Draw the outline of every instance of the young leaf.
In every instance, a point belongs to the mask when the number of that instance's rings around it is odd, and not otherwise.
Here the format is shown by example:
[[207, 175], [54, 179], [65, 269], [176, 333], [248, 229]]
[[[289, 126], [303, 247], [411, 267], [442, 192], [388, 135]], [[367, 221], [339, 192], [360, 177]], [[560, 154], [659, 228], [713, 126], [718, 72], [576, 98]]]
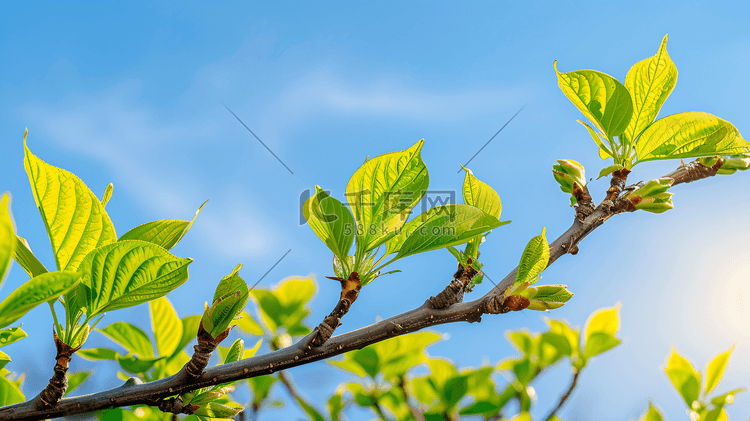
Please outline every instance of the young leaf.
[[4, 300], [0, 304], [0, 328], [4, 327], [18, 320], [29, 311], [38, 305], [48, 301], [53, 300], [75, 287], [81, 278], [81, 273], [56, 271], [57, 272], [49, 272], [33, 278], [22, 285], [14, 291]]
[[203, 327], [210, 333], [212, 337], [216, 338], [227, 329], [234, 319], [242, 310], [246, 304], [249, 298], [249, 290], [244, 280], [237, 274], [242, 265], [240, 264], [228, 275], [222, 279], [216, 289], [212, 304], [204, 313], [202, 320]]
[[17, 403], [24, 402], [25, 398], [24, 394], [21, 392], [19, 384], [10, 380], [3, 376], [0, 376], [0, 406], [5, 406]]
[[709, 362], [706, 368], [706, 374], [705, 395], [707, 395], [717, 386], [721, 379], [727, 366], [728, 360], [734, 348], [733, 345], [730, 349], [718, 355]]
[[601, 159], [606, 159], [614, 156], [610, 146], [606, 145], [605, 142], [609, 143], [609, 141], [602, 135], [596, 132], [586, 123], [580, 120], [576, 121], [580, 123], [585, 126], [590, 135], [599, 148], [599, 155]]
[[3, 369], [8, 363], [12, 361], [10, 357], [6, 354], [4, 352], [0, 351], [0, 369]]
[[102, 329], [95, 329], [110, 339], [124, 348], [129, 352], [135, 354], [139, 357], [149, 358], [154, 356], [152, 344], [146, 333], [138, 327], [126, 322], [116, 322]]
[[160, 220], [146, 223], [138, 226], [130, 230], [121, 236], [118, 241], [129, 240], [138, 240], [145, 241], [156, 244], [168, 250], [175, 246], [187, 233], [190, 229], [207, 201], [199, 207], [191, 221], [179, 220]]
[[102, 198], [101, 201], [102, 207], [105, 208], [111, 198], [113, 191], [113, 184], [109, 183], [106, 188]]
[[606, 74], [591, 70], [582, 70], [565, 73], [561, 73], [556, 69], [556, 61], [554, 65], [558, 78], [558, 85], [569, 100], [601, 131], [610, 139], [622, 133], [628, 125], [633, 115], [633, 104], [628, 90], [617, 80]]
[[644, 414], [639, 421], [663, 421], [663, 418], [659, 411], [655, 408], [651, 402], [649, 404], [649, 408], [645, 414], [644, 412]]
[[[484, 233], [500, 226], [510, 223], [510, 221], [500, 221], [495, 217], [484, 212], [474, 206], [464, 205], [442, 205], [429, 210], [415, 219], [422, 222], [409, 228], [414, 228], [398, 249], [397, 258], [402, 258], [410, 255], [465, 243], [478, 234]], [[408, 232], [407, 226], [402, 233]], [[395, 240], [396, 245], [399, 240]]]
[[83, 358], [89, 360], [117, 360], [120, 356], [116, 351], [106, 348], [92, 348], [90, 349], [82, 349], [77, 351], [76, 355], [79, 355]]
[[698, 157], [714, 155], [729, 155], [746, 153], [750, 151], [750, 143], [744, 140], [737, 129], [730, 123], [710, 114], [702, 112], [686, 112], [668, 116], [660, 119], [651, 124], [641, 135], [635, 145], [637, 159], [636, 163], [655, 160]]
[[262, 328], [254, 319], [249, 313], [243, 311], [240, 315], [241, 318], [235, 322], [238, 327], [243, 331], [251, 335], [258, 336], [263, 336], [264, 332]]
[[358, 251], [370, 251], [394, 235], [398, 229], [404, 225], [412, 209], [423, 196], [428, 188], [429, 180], [428, 172], [420, 154], [424, 141], [421, 140], [407, 150], [380, 155], [366, 162], [355, 172], [347, 184], [346, 195], [358, 226], [357, 233], [357, 243]]
[[303, 279], [287, 278], [270, 290], [261, 288], [254, 288], [250, 293], [254, 300], [259, 306], [261, 315], [265, 324], [271, 332], [276, 333], [280, 327], [284, 327], [291, 336], [302, 336], [310, 333], [310, 329], [303, 324], [304, 318], [311, 312], [304, 307], [312, 298], [315, 292], [315, 285], [312, 278]]
[[328, 399], [327, 406], [330, 417], [332, 421], [340, 421], [340, 415], [345, 405], [343, 399], [343, 391], [338, 391]]
[[10, 268], [11, 263], [16, 241], [15, 229], [10, 208], [10, 196], [5, 192], [0, 200], [0, 288], [4, 282], [6, 274]]
[[374, 379], [381, 372], [387, 381], [396, 381], [413, 367], [426, 360], [425, 348], [431, 346], [440, 340], [440, 335], [433, 332], [418, 332], [389, 339], [364, 348], [346, 353], [342, 361], [329, 360], [329, 364], [333, 365], [362, 377], [368, 375]]
[[13, 250], [13, 257], [24, 269], [31, 278], [35, 277], [47, 272], [49, 271], [44, 266], [31, 251], [26, 240], [22, 237], [16, 235], [15, 244]]
[[183, 325], [169, 300], [165, 296], [149, 302], [149, 306], [152, 329], [154, 333], [157, 351], [158, 355], [171, 356], [177, 351], [181, 351], [178, 347], [183, 336]]
[[494, 189], [474, 176], [470, 169], [464, 168], [467, 171], [463, 185], [463, 200], [466, 205], [474, 206], [487, 213], [499, 219], [501, 215], [502, 207], [499, 195]]
[[610, 174], [616, 171], [621, 170], [626, 167], [622, 165], [618, 164], [614, 164], [607, 167], [601, 170], [597, 179], [601, 178]]
[[66, 375], [68, 379], [68, 387], [65, 392], [66, 393], [62, 396], [66, 396], [81, 385], [92, 373], [88, 371], [82, 371], [72, 374]]
[[542, 273], [547, 266], [549, 259], [549, 246], [545, 234], [547, 228], [543, 228], [541, 235], [533, 237], [527, 245], [522, 255], [518, 268], [514, 285], [519, 285], [526, 282], [530, 282]]
[[151, 243], [135, 240], [128, 240], [101, 247], [86, 256], [79, 268], [85, 275], [77, 293], [87, 309], [87, 316], [92, 317], [101, 313], [134, 306], [164, 296], [188, 280], [188, 266], [193, 260], [188, 258], [178, 258], [159, 246]]
[[621, 342], [615, 335], [619, 329], [619, 304], [618, 306], [601, 309], [592, 314], [589, 318], [585, 330], [585, 338], [584, 357], [587, 359], [607, 351], [617, 345]]
[[666, 50], [667, 40], [666, 34], [661, 43], [659, 50], [656, 55], [635, 64], [629, 71], [625, 80], [625, 85], [632, 97], [634, 108], [633, 117], [623, 134], [632, 142], [648, 125], [652, 123], [658, 114], [660, 109], [675, 87], [677, 78], [677, 69]]
[[303, 204], [303, 215], [315, 233], [339, 259], [345, 259], [353, 243], [356, 231], [356, 226], [352, 214], [343, 204], [316, 185], [316, 193]]
[[11, 344], [28, 336], [26, 332], [19, 327], [13, 327], [0, 330], [0, 348]]
[[96, 195], [74, 174], [46, 163], [32, 154], [26, 145], [26, 133], [24, 139], [25, 158], [24, 165], [30, 181], [34, 198], [45, 223], [52, 246], [58, 270], [76, 271], [84, 257], [94, 249], [115, 242], [117, 238], [113, 224]]
[[697, 400], [700, 394], [701, 388], [701, 376], [693, 367], [687, 359], [677, 353], [675, 349], [673, 348], [666, 364], [665, 371], [670, 380], [677, 391], [683, 398], [689, 408], [692, 408], [693, 402]]
[[240, 337], [229, 347], [219, 346], [220, 356], [223, 363], [221, 364], [225, 364], [238, 361], [243, 358], [244, 350], [244, 342]]

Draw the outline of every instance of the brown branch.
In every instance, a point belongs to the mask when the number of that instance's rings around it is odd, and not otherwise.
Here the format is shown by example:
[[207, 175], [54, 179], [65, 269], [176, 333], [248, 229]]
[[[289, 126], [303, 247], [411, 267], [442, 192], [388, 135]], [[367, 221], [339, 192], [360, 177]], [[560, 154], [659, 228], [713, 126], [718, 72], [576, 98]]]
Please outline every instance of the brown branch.
[[[479, 322], [483, 314], [502, 314], [513, 310], [511, 303], [502, 294], [513, 283], [517, 272], [517, 267], [483, 297], [473, 301], [455, 304], [443, 309], [435, 309], [429, 301], [415, 309], [351, 332], [332, 337], [320, 347], [311, 347], [310, 343], [317, 333], [312, 333], [288, 348], [232, 363], [209, 368], [193, 381], [189, 380], [182, 371], [174, 376], [139, 385], [137, 381], [129, 381], [123, 386], [93, 394], [61, 399], [55, 406], [41, 409], [37, 406], [39, 396], [26, 402], [0, 408], [0, 420], [35, 420], [90, 412], [103, 409], [141, 404], [153, 404], [154, 399], [161, 399], [205, 387], [259, 376], [329, 358], [391, 338], [442, 324], [460, 322]], [[627, 211], [616, 206], [619, 199], [605, 200], [589, 215], [582, 220], [576, 219], [571, 227], [550, 245], [550, 265], [566, 253], [576, 251], [579, 242], [613, 215]], [[666, 176], [675, 180], [674, 185], [695, 181], [715, 175], [718, 168], [703, 166], [696, 162], [681, 166]]]
[[560, 401], [557, 406], [545, 419], [547, 421], [551, 421], [556, 414], [561, 408], [569, 397], [576, 386], [580, 373], [580, 371], [576, 371], [573, 377], [571, 384], [565, 394], [561, 397]]
[[40, 409], [56, 405], [65, 393], [68, 386], [68, 381], [66, 375], [69, 368], [69, 363], [74, 353], [81, 348], [81, 345], [74, 348], [66, 344], [58, 337], [57, 333], [53, 329], [53, 336], [57, 351], [53, 377], [49, 381], [48, 385], [42, 391], [39, 395], [39, 399], [36, 404]]
[[314, 329], [313, 334], [309, 342], [309, 346], [319, 347], [329, 340], [334, 332], [342, 323], [341, 318], [348, 313], [351, 306], [357, 298], [362, 286], [357, 272], [352, 272], [348, 279], [344, 279], [336, 277], [328, 277], [329, 279], [338, 280], [341, 284], [340, 300], [329, 315]]

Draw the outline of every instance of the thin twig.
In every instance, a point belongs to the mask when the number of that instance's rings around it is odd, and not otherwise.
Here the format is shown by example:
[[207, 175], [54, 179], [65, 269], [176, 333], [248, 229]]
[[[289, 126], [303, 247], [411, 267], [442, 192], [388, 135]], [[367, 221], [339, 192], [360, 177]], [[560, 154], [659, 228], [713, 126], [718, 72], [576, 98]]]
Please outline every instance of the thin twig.
[[551, 421], [556, 414], [562, 407], [571, 394], [575, 387], [576, 387], [578, 378], [580, 374], [580, 370], [576, 370], [571, 383], [568, 389], [565, 394], [561, 397], [560, 401], [557, 406], [545, 419], [547, 421]]
[[389, 421], [387, 417], [385, 415], [379, 403], [378, 399], [373, 396], [370, 396], [370, 400], [374, 409], [374, 410], [382, 421]]

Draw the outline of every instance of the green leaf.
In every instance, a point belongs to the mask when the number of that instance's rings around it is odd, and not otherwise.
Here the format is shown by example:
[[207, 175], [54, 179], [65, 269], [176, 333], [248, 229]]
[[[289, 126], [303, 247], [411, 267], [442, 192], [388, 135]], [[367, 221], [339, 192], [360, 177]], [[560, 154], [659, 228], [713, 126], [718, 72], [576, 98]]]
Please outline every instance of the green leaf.
[[149, 306], [152, 330], [154, 333], [157, 352], [159, 355], [170, 356], [182, 350], [178, 348], [183, 335], [183, 327], [182, 323], [169, 300], [165, 296], [149, 302]]
[[389, 339], [358, 350], [350, 351], [344, 355], [344, 359], [340, 361], [329, 361], [330, 364], [353, 373], [361, 377], [369, 376], [373, 379], [382, 373], [386, 380], [393, 381], [397, 380], [413, 367], [426, 360], [425, 348], [437, 342], [440, 338], [439, 334], [431, 332], [418, 332]]
[[618, 164], [614, 164], [607, 167], [601, 170], [597, 179], [604, 177], [616, 171], [621, 170], [625, 168], [623, 165]]
[[94, 249], [115, 242], [117, 238], [113, 224], [96, 195], [74, 174], [46, 163], [32, 154], [26, 145], [26, 135], [24, 135], [24, 143], [25, 155], [24, 166], [29, 177], [34, 198], [44, 221], [52, 246], [58, 270], [76, 271], [86, 255]]
[[252, 400], [254, 406], [260, 407], [261, 403], [267, 399], [270, 393], [273, 384], [279, 380], [275, 377], [268, 375], [270, 376], [261, 376], [248, 379], [247, 381], [251, 388], [253, 393], [253, 402]]
[[110, 339], [124, 348], [128, 351], [141, 357], [154, 357], [152, 344], [146, 333], [138, 327], [126, 322], [116, 322], [102, 329], [95, 329]]
[[13, 251], [14, 252], [13, 257], [24, 269], [31, 278], [38, 276], [48, 271], [32, 252], [29, 247], [28, 242], [22, 237], [16, 235], [15, 245]]
[[610, 139], [622, 133], [628, 125], [633, 115], [633, 104], [627, 88], [614, 78], [604, 73], [591, 70], [582, 70], [565, 73], [561, 73], [557, 70], [555, 61], [555, 68], [558, 78], [558, 85], [569, 100], [601, 131]]
[[746, 392], [746, 388], [738, 388], [722, 394], [711, 399], [711, 403], [714, 405], [722, 405], [720, 406], [727, 405], [733, 403], [735, 395], [742, 392]]
[[222, 363], [223, 364], [239, 361], [243, 357], [244, 353], [244, 341], [239, 337], [230, 347], [226, 347], [220, 346], [218, 347]]
[[339, 259], [344, 260], [349, 252], [353, 243], [356, 231], [356, 226], [351, 212], [338, 200], [327, 193], [316, 185], [315, 187], [316, 193], [303, 204], [303, 215], [312, 229], [317, 235]]
[[331, 420], [334, 421], [340, 421], [340, 415], [344, 407], [343, 397], [341, 391], [331, 396], [327, 403], [327, 406]]
[[693, 367], [687, 359], [677, 353], [673, 347], [672, 352], [667, 361], [665, 371], [670, 380], [675, 388], [685, 401], [688, 407], [692, 408], [693, 402], [697, 400], [700, 394], [701, 388], [701, 376]]
[[621, 341], [614, 336], [619, 331], [619, 305], [614, 307], [600, 309], [592, 314], [589, 318], [585, 330], [585, 342], [584, 355], [586, 359], [602, 353], [618, 345]]
[[249, 298], [249, 290], [244, 280], [237, 274], [242, 266], [241, 264], [234, 268], [232, 272], [221, 280], [218, 285], [215, 292], [212, 305], [206, 310], [202, 319], [203, 326], [209, 333], [212, 337], [216, 338], [227, 329], [234, 319], [242, 310], [246, 304]]
[[196, 338], [201, 319], [201, 315], [192, 315], [181, 319], [182, 325], [182, 337], [178, 346], [176, 349], [178, 355], [192, 340]]
[[596, 132], [586, 123], [580, 120], [576, 121], [580, 123], [585, 127], [592, 138], [599, 148], [599, 155], [601, 159], [606, 159], [614, 156], [610, 145], [604, 144], [609, 142], [604, 135]]
[[730, 349], [714, 357], [708, 364], [706, 368], [706, 374], [705, 395], [708, 395], [718, 384], [720, 382], [725, 370], [730, 356], [734, 348], [733, 345]]
[[631, 94], [634, 108], [633, 117], [623, 134], [632, 142], [637, 136], [653, 122], [666, 99], [667, 99], [676, 85], [677, 77], [677, 69], [666, 50], [667, 40], [666, 34], [661, 43], [659, 50], [656, 55], [637, 63], [629, 70], [625, 80], [625, 86]]
[[11, 344], [28, 336], [26, 332], [19, 327], [13, 327], [0, 330], [0, 348]]
[[65, 375], [68, 379], [68, 386], [65, 392], [64, 396], [66, 396], [82, 384], [92, 373], [88, 371], [82, 371], [71, 375], [71, 374]]
[[518, 285], [526, 282], [530, 282], [540, 275], [548, 265], [549, 259], [549, 246], [545, 234], [547, 228], [543, 228], [541, 235], [533, 237], [527, 245], [522, 255], [518, 268], [514, 285]]
[[4, 282], [6, 274], [9, 271], [14, 253], [16, 238], [14, 224], [10, 208], [10, 195], [5, 192], [0, 200], [0, 288]]
[[325, 417], [322, 416], [319, 411], [312, 406], [300, 397], [297, 395], [295, 399], [303, 410], [309, 416], [311, 420], [316, 421], [326, 421]]
[[532, 310], [543, 311], [559, 308], [572, 298], [573, 294], [567, 290], [567, 285], [542, 285], [540, 286], [532, 286], [523, 290], [519, 295], [524, 296], [530, 299], [530, 304], [527, 308]]
[[124, 356], [117, 356], [116, 360], [123, 369], [129, 372], [138, 374], [147, 372], [158, 362], [164, 360], [165, 357], [137, 357], [133, 354], [129, 354]]
[[249, 293], [260, 308], [261, 315], [265, 324], [272, 333], [276, 333], [280, 327], [285, 327], [288, 333], [293, 336], [302, 336], [309, 333], [310, 329], [301, 323], [310, 311], [304, 307], [313, 296], [315, 291], [315, 285], [312, 278], [301, 279], [293, 278], [287, 278], [271, 290], [260, 288], [255, 288]]
[[449, 408], [453, 408], [468, 392], [468, 378], [465, 376], [459, 375], [448, 380], [443, 388], [443, 399]]
[[9, 295], [0, 305], [0, 327], [4, 327], [18, 320], [29, 311], [38, 305], [57, 298], [77, 285], [81, 278], [81, 274], [77, 272], [66, 272], [57, 271], [45, 273], [33, 278], [23, 284]]
[[663, 418], [658, 409], [654, 407], [652, 403], [650, 401], [649, 406], [649, 408], [645, 414], [644, 412], [644, 414], [639, 421], [663, 421]]
[[86, 274], [79, 288], [78, 293], [85, 303], [88, 318], [101, 313], [134, 306], [164, 296], [188, 280], [188, 266], [193, 259], [177, 257], [155, 244], [136, 240], [128, 240], [101, 247], [86, 256], [81, 265], [81, 272]]
[[3, 369], [7, 364], [8, 363], [12, 361], [10, 357], [6, 354], [4, 352], [0, 351], [0, 369]]
[[750, 143], [744, 140], [737, 129], [730, 123], [710, 114], [702, 112], [686, 112], [668, 116], [657, 120], [643, 132], [636, 143], [637, 163], [646, 161], [667, 159], [700, 157], [714, 155], [727, 155], [747, 153], [750, 149]]
[[[397, 258], [402, 258], [410, 255], [465, 243], [475, 236], [486, 232], [510, 222], [511, 221], [500, 221], [495, 217], [484, 212], [474, 206], [464, 205], [442, 205], [430, 209], [406, 225], [399, 236], [393, 239], [393, 243], [387, 246], [387, 252], [398, 250]], [[398, 247], [402, 234], [404, 237], [402, 245]]]
[[501, 215], [502, 207], [500, 198], [497, 192], [491, 187], [474, 176], [470, 169], [464, 168], [467, 171], [463, 185], [463, 198], [464, 204], [474, 206], [487, 213], [499, 219]]
[[190, 229], [207, 201], [199, 207], [191, 221], [179, 220], [160, 220], [146, 223], [138, 226], [132, 229], [121, 236], [118, 241], [129, 240], [140, 240], [156, 244], [168, 250], [175, 246], [187, 233]]
[[82, 349], [76, 352], [76, 355], [80, 355], [82, 358], [90, 360], [116, 360], [120, 356], [116, 351], [106, 348], [92, 348], [90, 349]]
[[0, 376], [0, 406], [5, 406], [23, 402], [25, 401], [25, 396], [21, 391], [19, 385], [9, 380], [5, 377]]
[[531, 336], [528, 332], [524, 331], [508, 331], [506, 334], [508, 341], [512, 343], [515, 347], [525, 355], [529, 355], [532, 351], [533, 341]]
[[407, 150], [380, 155], [366, 162], [353, 174], [346, 187], [346, 196], [357, 223], [357, 252], [365, 252], [375, 248], [396, 234], [397, 230], [404, 225], [412, 209], [423, 197], [429, 185], [428, 171], [420, 155], [424, 140], [421, 140]]
[[251, 335], [258, 336], [263, 336], [264, 332], [262, 328], [253, 318], [249, 313], [243, 311], [240, 315], [240, 319], [235, 321], [236, 325], [243, 331]]
[[[571, 356], [571, 362], [580, 369], [586, 363], [583, 359], [579, 357], [581, 353], [580, 344], [580, 333], [578, 329], [571, 328], [566, 322], [557, 320], [551, 320], [547, 319], [546, 321], [550, 328], [549, 333], [559, 335], [566, 339], [568, 346], [566, 349], [564, 345], [557, 345], [558, 349], [566, 355]], [[566, 352], [568, 348], [570, 351]], [[554, 343], [551, 340], [550, 343]]]

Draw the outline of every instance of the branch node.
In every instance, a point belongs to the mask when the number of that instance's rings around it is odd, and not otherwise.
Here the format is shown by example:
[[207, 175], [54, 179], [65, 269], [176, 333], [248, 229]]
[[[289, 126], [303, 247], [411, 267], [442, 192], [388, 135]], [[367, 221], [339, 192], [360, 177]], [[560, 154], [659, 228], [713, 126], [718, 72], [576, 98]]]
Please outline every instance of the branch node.
[[74, 353], [81, 348], [81, 345], [74, 348], [66, 344], [58, 337], [56, 332], [53, 329], [53, 337], [57, 351], [56, 358], [56, 363], [54, 367], [54, 373], [47, 386], [40, 393], [38, 403], [41, 408], [55, 406], [66, 392], [68, 385], [68, 381], [66, 375], [69, 367], [69, 363]]
[[361, 290], [361, 283], [357, 272], [352, 272], [347, 280], [340, 278], [331, 278], [341, 282], [341, 292], [339, 301], [333, 310], [314, 330], [312, 339], [308, 347], [309, 350], [312, 346], [317, 347], [321, 346], [328, 341], [336, 329], [342, 324], [341, 319], [349, 310], [354, 301], [358, 298], [359, 291]]
[[201, 376], [208, 364], [212, 353], [216, 348], [220, 342], [224, 340], [232, 330], [233, 326], [231, 326], [223, 332], [217, 338], [213, 338], [204, 328], [202, 322], [200, 323], [197, 336], [198, 344], [194, 346], [194, 352], [192, 358], [185, 366], [183, 370], [190, 380], [194, 380]]

